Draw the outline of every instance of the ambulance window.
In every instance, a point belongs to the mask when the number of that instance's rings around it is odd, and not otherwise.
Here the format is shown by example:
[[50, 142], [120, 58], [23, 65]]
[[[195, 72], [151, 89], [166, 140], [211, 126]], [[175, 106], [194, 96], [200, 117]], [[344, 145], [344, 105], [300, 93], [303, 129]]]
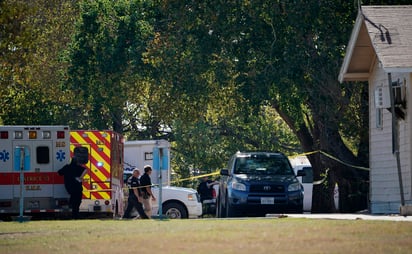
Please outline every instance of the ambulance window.
[[48, 164], [50, 161], [50, 156], [49, 147], [45, 146], [40, 146], [36, 148], [37, 159], [37, 163], [40, 164]]

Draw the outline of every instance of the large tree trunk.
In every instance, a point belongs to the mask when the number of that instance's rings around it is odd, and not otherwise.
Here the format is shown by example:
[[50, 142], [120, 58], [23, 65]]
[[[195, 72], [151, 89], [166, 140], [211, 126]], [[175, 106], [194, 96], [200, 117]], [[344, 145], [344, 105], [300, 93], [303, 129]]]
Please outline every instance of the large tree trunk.
[[339, 212], [353, 212], [365, 209], [367, 208], [368, 183], [368, 171], [362, 170], [343, 164], [342, 162], [353, 165], [362, 165], [354, 154], [347, 148], [342, 139], [338, 129], [332, 121], [324, 122], [318, 120], [320, 115], [313, 116], [315, 126], [310, 130], [307, 125], [302, 125], [296, 128], [292, 119], [278, 108], [276, 104], [273, 105], [285, 121], [295, 132], [300, 142], [305, 153], [309, 153], [308, 158], [312, 166], [314, 179], [315, 183], [323, 179], [326, 179], [320, 183], [313, 186], [312, 206], [312, 213], [337, 212], [334, 202], [334, 191], [336, 183], [339, 188]]

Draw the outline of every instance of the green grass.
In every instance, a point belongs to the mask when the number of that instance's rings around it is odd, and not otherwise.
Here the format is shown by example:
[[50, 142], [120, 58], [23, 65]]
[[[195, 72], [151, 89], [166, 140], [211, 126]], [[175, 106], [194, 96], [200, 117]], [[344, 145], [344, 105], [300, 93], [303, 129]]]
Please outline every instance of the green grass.
[[190, 220], [120, 220], [35, 221], [23, 223], [13, 222], [0, 222], [0, 253], [126, 253], [199, 253], [234, 253], [238, 254], [249, 253], [257, 254], [288, 253], [412, 253], [412, 222], [351, 220], [333, 220], [284, 218], [262, 219], [236, 219], [220, 220], [216, 219]]

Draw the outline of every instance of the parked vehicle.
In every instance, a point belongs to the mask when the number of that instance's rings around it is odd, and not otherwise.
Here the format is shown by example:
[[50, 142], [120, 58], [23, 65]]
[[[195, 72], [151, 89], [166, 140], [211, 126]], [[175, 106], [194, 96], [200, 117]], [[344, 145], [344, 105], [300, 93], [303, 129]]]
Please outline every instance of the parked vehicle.
[[[238, 152], [230, 158], [227, 168], [220, 171], [221, 177], [219, 187], [219, 193], [217, 199], [217, 217], [257, 216], [264, 216], [269, 213], [303, 213], [303, 188], [296, 176], [287, 157], [283, 153], [263, 152]], [[302, 175], [304, 171], [299, 171], [297, 175]]]
[[123, 137], [119, 133], [109, 130], [102, 131], [96, 130], [70, 130], [70, 145], [71, 153], [73, 153], [74, 148], [79, 146], [87, 148], [89, 159], [86, 164], [87, 172], [83, 179], [83, 193], [82, 202], [80, 206], [80, 213], [101, 216], [106, 216], [116, 218], [121, 217], [123, 210], [124, 197], [123, 192], [123, 181], [122, 177], [123, 173]]
[[70, 161], [70, 138], [68, 126], [0, 126], [0, 215], [1, 219], [7, 219], [22, 212], [27, 215], [34, 216], [49, 216], [63, 213], [69, 209], [68, 202], [69, 196], [64, 186], [64, 181], [63, 177], [58, 175], [57, 171]]
[[293, 167], [296, 174], [299, 170], [303, 170], [306, 174], [303, 176], [299, 176], [297, 177], [300, 182], [302, 185], [304, 190], [303, 211], [307, 212], [311, 212], [312, 199], [313, 183], [313, 176], [312, 167], [309, 165], [300, 165]]

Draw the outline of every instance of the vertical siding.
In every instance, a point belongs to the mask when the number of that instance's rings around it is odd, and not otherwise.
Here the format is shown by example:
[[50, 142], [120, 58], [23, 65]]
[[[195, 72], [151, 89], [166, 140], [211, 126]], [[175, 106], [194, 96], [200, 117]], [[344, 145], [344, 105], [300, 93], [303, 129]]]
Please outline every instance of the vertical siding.
[[410, 74], [406, 74], [407, 81], [406, 86], [407, 108], [407, 112], [405, 122], [407, 122], [409, 126], [405, 126], [405, 133], [408, 133], [406, 137], [404, 138], [409, 142], [408, 146], [409, 152], [407, 153], [406, 154], [409, 166], [408, 168], [404, 168], [408, 171], [406, 176], [405, 177], [405, 193], [407, 189], [408, 194], [407, 199], [410, 202], [412, 202], [412, 73], [408, 73]]
[[[376, 64], [373, 72], [372, 77], [369, 81], [370, 129], [370, 191], [371, 213], [398, 213], [401, 200], [397, 167], [396, 158], [392, 151], [392, 114], [387, 110], [383, 108], [383, 125], [380, 129], [376, 127], [375, 89], [379, 86], [383, 86], [388, 90], [388, 82], [387, 73]], [[411, 176], [412, 169], [411, 162], [411, 151], [412, 146], [410, 129], [411, 125], [410, 118], [411, 113], [410, 104], [405, 120], [399, 121], [400, 143], [400, 153], [404, 192], [407, 203], [411, 202], [412, 179]], [[410, 74], [406, 75], [401, 73], [392, 73], [392, 80], [407, 77], [407, 82], [408, 96], [411, 97]], [[410, 103], [410, 98], [407, 99]]]

